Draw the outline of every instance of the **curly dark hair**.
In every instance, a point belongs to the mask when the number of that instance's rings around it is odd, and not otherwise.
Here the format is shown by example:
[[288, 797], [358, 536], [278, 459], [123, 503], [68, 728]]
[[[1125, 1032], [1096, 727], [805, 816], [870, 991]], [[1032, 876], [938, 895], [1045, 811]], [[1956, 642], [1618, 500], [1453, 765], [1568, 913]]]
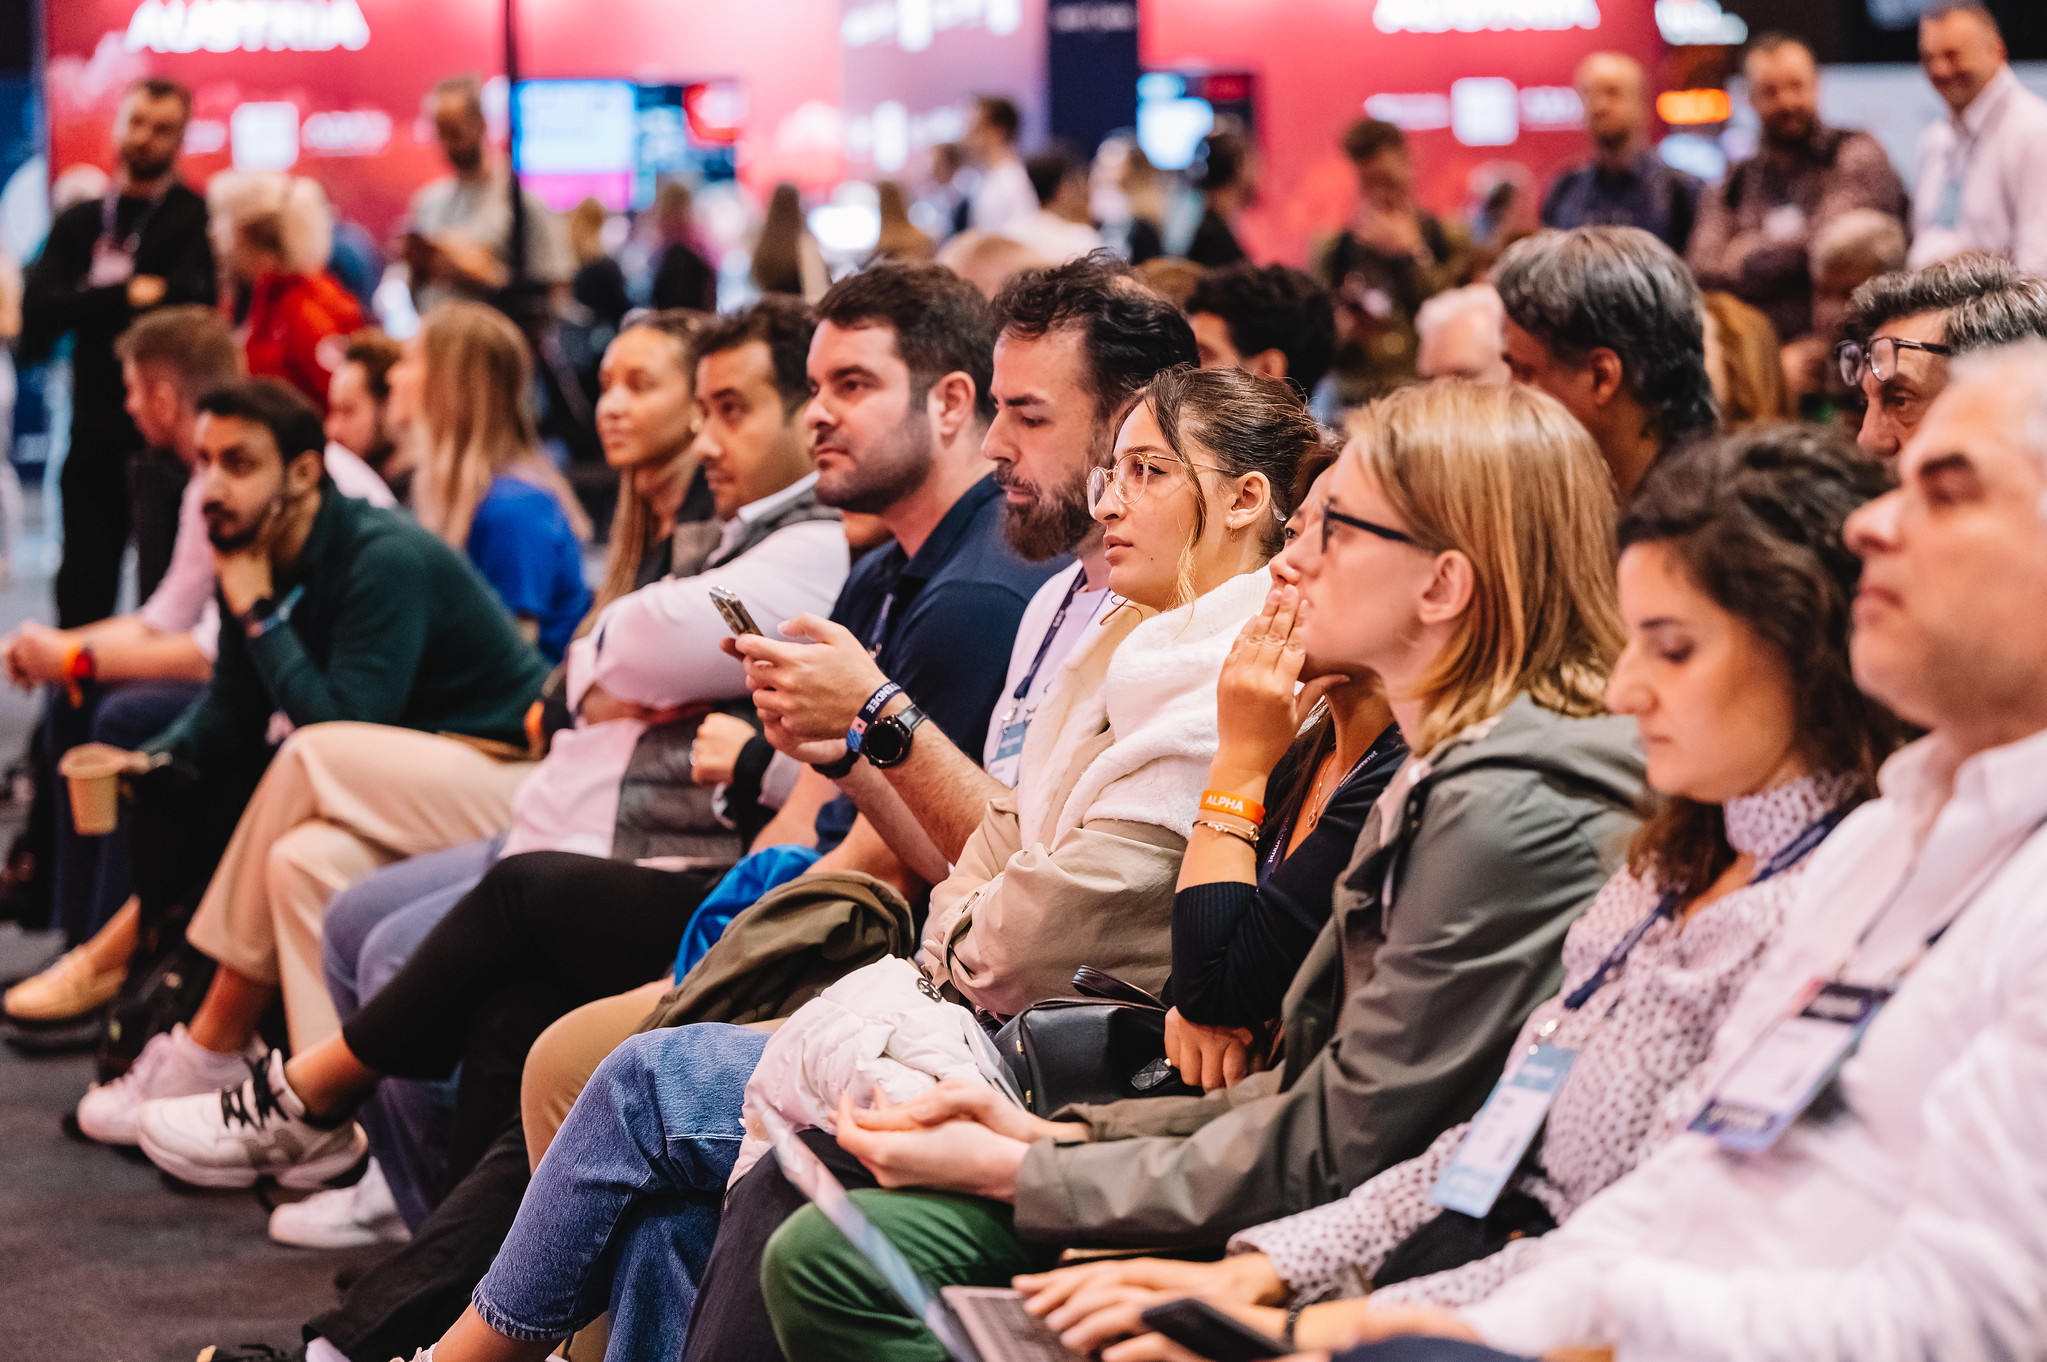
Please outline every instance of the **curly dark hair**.
[[1126, 407], [1132, 397], [1164, 369], [1199, 363], [1192, 328], [1180, 310], [1139, 280], [1126, 263], [1104, 250], [1061, 265], [1018, 273], [998, 295], [992, 304], [1000, 333], [1033, 340], [1066, 328], [1081, 332], [1099, 421], [1108, 422]]
[[759, 340], [769, 348], [775, 384], [786, 417], [809, 401], [807, 359], [815, 322], [809, 307], [796, 297], [771, 293], [747, 308], [712, 319], [696, 338], [695, 359], [729, 351]]
[[1510, 320], [1558, 355], [1579, 358], [1595, 348], [1609, 348], [1620, 358], [1625, 385], [1648, 410], [1665, 447], [1717, 426], [1718, 412], [1704, 360], [1704, 318], [1701, 294], [1686, 264], [1663, 242], [1639, 228], [1598, 226], [1538, 233], [1509, 247], [1496, 267], [1495, 282]]
[[[1861, 452], [1838, 431], [1812, 425], [1771, 424], [1673, 450], [1651, 468], [1620, 524], [1619, 546], [1656, 543], [1668, 546], [1693, 582], [1784, 658], [1796, 688], [1796, 722], [1810, 770], [1851, 777], [1850, 804], [1874, 794], [1876, 769], [1903, 736], [1898, 720], [1857, 688], [1848, 655], [1852, 603], [1862, 563], [1842, 540], [1848, 514], [1892, 486], [1889, 467]], [[1630, 847], [1629, 868], [1669, 889], [1699, 894], [1734, 861], [1720, 806], [1666, 796], [1643, 824]]]
[[1287, 360], [1287, 379], [1304, 394], [1311, 393], [1334, 362], [1336, 343], [1335, 309], [1331, 294], [1317, 279], [1301, 270], [1275, 264], [1263, 266], [1244, 262], [1208, 272], [1198, 281], [1184, 308], [1189, 315], [1207, 312], [1222, 319], [1238, 352], [1246, 357], [1278, 348]]

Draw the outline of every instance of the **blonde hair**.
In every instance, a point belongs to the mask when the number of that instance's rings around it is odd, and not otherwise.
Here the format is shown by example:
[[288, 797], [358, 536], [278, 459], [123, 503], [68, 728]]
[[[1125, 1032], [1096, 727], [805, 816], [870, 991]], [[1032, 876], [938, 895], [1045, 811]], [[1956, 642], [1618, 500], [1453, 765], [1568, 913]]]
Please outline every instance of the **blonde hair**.
[[208, 217], [216, 255], [224, 261], [237, 253], [240, 236], [280, 256], [288, 273], [309, 274], [324, 270], [332, 250], [333, 216], [326, 196], [318, 181], [279, 172], [217, 172], [207, 183]]
[[579, 267], [608, 256], [602, 238], [609, 215], [601, 202], [593, 197], [585, 197], [572, 208], [564, 219], [572, 253]]
[[457, 550], [465, 548], [476, 508], [497, 476], [510, 473], [553, 493], [579, 539], [588, 540], [592, 526], [566, 481], [539, 453], [537, 428], [530, 404], [531, 363], [524, 337], [505, 315], [476, 302], [452, 301], [437, 305], [424, 316], [419, 336], [425, 369], [419, 408], [408, 437], [415, 442], [417, 511], [422, 524]]
[[1624, 642], [1614, 575], [1616, 511], [1609, 474], [1592, 439], [1556, 400], [1533, 389], [1443, 380], [1398, 390], [1352, 416], [1345, 456], [1358, 456], [1420, 548], [1431, 553], [1458, 551], [1472, 566], [1473, 594], [1455, 635], [1421, 688], [1427, 706], [1421, 732], [1406, 735], [1412, 750], [1421, 755], [1472, 724], [1496, 716], [1523, 692], [1549, 710], [1575, 717], [1602, 713], [1604, 685]]

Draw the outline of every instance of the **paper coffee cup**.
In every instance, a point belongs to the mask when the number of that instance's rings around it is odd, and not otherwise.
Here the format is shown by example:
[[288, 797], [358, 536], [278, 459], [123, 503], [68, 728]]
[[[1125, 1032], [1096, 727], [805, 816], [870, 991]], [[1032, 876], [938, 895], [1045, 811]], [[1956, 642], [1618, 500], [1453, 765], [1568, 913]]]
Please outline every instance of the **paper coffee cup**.
[[125, 763], [126, 754], [114, 749], [89, 745], [68, 750], [60, 760], [58, 769], [68, 782], [74, 824], [79, 835], [98, 836], [114, 832], [118, 819], [119, 779]]

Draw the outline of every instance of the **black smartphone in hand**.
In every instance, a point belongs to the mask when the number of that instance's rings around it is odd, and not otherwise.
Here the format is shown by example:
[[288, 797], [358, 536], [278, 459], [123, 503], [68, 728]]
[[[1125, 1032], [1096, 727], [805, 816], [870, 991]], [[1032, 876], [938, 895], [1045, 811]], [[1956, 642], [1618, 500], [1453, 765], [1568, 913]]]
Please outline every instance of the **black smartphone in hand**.
[[1293, 1350], [1197, 1298], [1181, 1298], [1146, 1309], [1141, 1316], [1144, 1326], [1212, 1362], [1254, 1362], [1288, 1355]]

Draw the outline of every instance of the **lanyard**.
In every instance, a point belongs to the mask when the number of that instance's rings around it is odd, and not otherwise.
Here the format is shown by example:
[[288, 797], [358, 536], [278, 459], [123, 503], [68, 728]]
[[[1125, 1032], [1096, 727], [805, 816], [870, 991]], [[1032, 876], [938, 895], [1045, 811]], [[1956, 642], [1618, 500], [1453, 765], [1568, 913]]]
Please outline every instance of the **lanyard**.
[[[1619, 968], [1649, 931], [1660, 921], [1674, 918], [1681, 896], [1680, 891], [1670, 891], [1663, 895], [1652, 912], [1633, 926], [1620, 940], [1591, 976], [1565, 998], [1565, 1011], [1579, 1011], [1604, 985], [1613, 971]], [[1753, 887], [1777, 876], [1797, 865], [1832, 832], [1846, 815], [1846, 809], [1835, 809], [1810, 824], [1766, 863], [1743, 887]]]
[[[1330, 792], [1324, 807], [1333, 802], [1339, 793], [1390, 747], [1403, 740], [1397, 725], [1389, 725]], [[1286, 849], [1292, 838], [1293, 828], [1303, 809], [1297, 808], [1285, 827], [1279, 830], [1265, 853], [1258, 877], [1259, 883], [1263, 885], [1286, 857]]]
[[1012, 703], [1002, 719], [1005, 725], [1017, 714], [1022, 702], [1027, 696], [1050, 650], [1066, 619], [1071, 606], [1085, 580], [1085, 570], [1075, 576], [1043, 636], [1028, 670], [1014, 689], [1011, 696]]
[[[120, 249], [123, 254], [133, 256], [139, 248], [142, 236], [167, 197], [168, 190], [147, 201], [147, 207], [141, 211]], [[122, 196], [117, 188], [110, 188], [101, 201], [101, 238], [108, 241], [114, 238], [119, 200]]]

